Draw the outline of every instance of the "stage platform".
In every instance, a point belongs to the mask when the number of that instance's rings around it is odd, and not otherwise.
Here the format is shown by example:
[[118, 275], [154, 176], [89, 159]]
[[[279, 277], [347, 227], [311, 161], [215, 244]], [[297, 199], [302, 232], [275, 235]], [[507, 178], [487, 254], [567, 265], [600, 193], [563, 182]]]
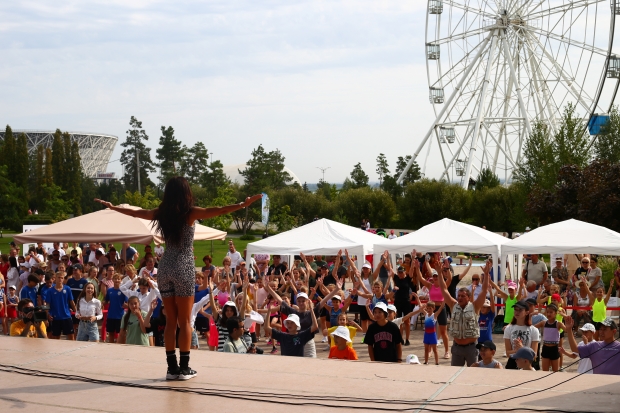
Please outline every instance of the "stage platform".
[[[183, 412], [196, 411], [219, 412], [280, 412], [411, 411], [520, 411], [617, 412], [620, 399], [620, 376], [577, 376], [572, 373], [547, 374], [532, 372], [416, 365], [400, 365], [315, 359], [290, 358], [279, 356], [238, 355], [199, 351], [192, 352], [191, 366], [200, 373], [195, 379], [183, 382], [168, 382], [164, 381], [165, 365], [163, 349], [110, 344], [4, 337], [0, 337], [0, 410], [8, 411], [54, 413], [59, 412]], [[100, 381], [95, 383], [82, 380], [66, 380], [55, 376], [74, 377], [79, 376]], [[45, 372], [45, 376], [37, 376], [32, 370]], [[518, 385], [537, 378], [541, 380]]]

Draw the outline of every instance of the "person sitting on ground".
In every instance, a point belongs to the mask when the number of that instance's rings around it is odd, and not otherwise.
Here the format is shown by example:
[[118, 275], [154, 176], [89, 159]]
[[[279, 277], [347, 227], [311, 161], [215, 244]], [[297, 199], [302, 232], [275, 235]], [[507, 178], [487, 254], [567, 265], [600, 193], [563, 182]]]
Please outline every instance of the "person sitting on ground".
[[240, 317], [234, 316], [229, 318], [226, 322], [228, 332], [228, 336], [223, 347], [223, 352], [243, 354], [248, 353], [254, 353], [252, 345], [248, 346], [245, 340], [242, 338], [244, 334], [244, 321]]
[[[44, 321], [34, 321], [34, 305], [31, 299], [26, 298], [19, 301], [17, 308], [19, 316], [18, 320], [13, 322], [10, 326], [10, 335], [14, 336], [34, 338], [40, 338], [47, 339], [47, 333]], [[25, 308], [30, 308], [30, 311], [24, 311]]]
[[[314, 338], [315, 333], [318, 329], [318, 323], [313, 308], [312, 302], [308, 300], [308, 305], [312, 322], [310, 329], [301, 330], [300, 319], [296, 314], [290, 314], [284, 322], [287, 330], [287, 333], [271, 329], [271, 323], [268, 318], [265, 324], [266, 332], [271, 335], [272, 339], [280, 342], [281, 348], [281, 354], [284, 356], [304, 357], [304, 347], [306, 343]], [[271, 310], [271, 305], [268, 305], [268, 314]]]
[[[580, 329], [582, 333], [582, 341], [577, 345], [580, 347], [586, 345], [590, 342], [594, 341], [595, 328], [593, 324], [589, 323], [585, 323]], [[589, 357], [584, 358], [580, 358], [577, 371], [578, 374], [592, 374], [592, 363]], [[579, 356], [578, 352], [572, 352], [560, 347], [559, 351], [564, 355], [569, 357], [575, 359]]]
[[493, 358], [496, 352], [496, 345], [490, 340], [488, 340], [483, 342], [476, 345], [476, 347], [479, 351], [480, 356], [481, 360], [473, 364], [469, 367], [495, 368], [498, 369], [503, 369], [502, 364], [498, 361]]
[[329, 357], [327, 358], [334, 359], [359, 360], [356, 352], [352, 346], [352, 341], [350, 337], [348, 328], [343, 326], [338, 326], [331, 334], [331, 336], [333, 343], [330, 349]]
[[[336, 329], [342, 327], [346, 328], [349, 332], [349, 338], [352, 340], [356, 335], [358, 331], [361, 331], [361, 326], [351, 320], [349, 320], [346, 313], [340, 313], [337, 320], [337, 325], [331, 327], [323, 334], [327, 334], [330, 338], [330, 350], [335, 345], [335, 341], [332, 335]], [[352, 348], [352, 341], [348, 343]]]
[[518, 370], [522, 370], [531, 371], [536, 371], [532, 365], [532, 364], [537, 354], [531, 348], [527, 347], [521, 347], [514, 353], [510, 355], [510, 360], [514, 360]]

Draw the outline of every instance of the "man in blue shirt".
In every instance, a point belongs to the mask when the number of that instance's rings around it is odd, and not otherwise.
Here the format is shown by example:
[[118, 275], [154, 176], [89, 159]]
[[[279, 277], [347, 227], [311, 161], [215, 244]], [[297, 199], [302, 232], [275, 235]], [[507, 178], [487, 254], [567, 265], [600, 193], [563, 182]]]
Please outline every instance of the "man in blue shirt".
[[76, 311], [74, 302], [72, 298], [72, 292], [70, 287], [61, 283], [57, 283], [53, 288], [48, 289], [44, 299], [45, 304], [49, 306], [49, 313], [51, 320], [51, 339], [59, 339], [61, 334], [66, 335], [68, 340], [74, 340], [74, 329], [70, 310]]
[[106, 330], [108, 334], [107, 343], [115, 343], [120, 330], [122, 316], [124, 315], [124, 306], [128, 299], [127, 296], [120, 291], [120, 286], [122, 278], [120, 274], [116, 274], [113, 276], [114, 288], [108, 288], [104, 300], [104, 306], [109, 303], [106, 325]]
[[27, 298], [31, 300], [33, 303], [37, 303], [37, 296], [39, 279], [35, 274], [30, 274], [27, 279], [27, 285], [23, 286], [20, 292], [19, 296], [20, 300]]
[[[78, 298], [84, 287], [87, 284], [88, 280], [82, 276], [83, 271], [83, 267], [81, 263], [77, 263], [72, 266], [73, 270], [72, 277], [67, 279], [66, 284], [69, 287], [72, 294], [72, 300], [74, 303], [77, 302]], [[77, 332], [79, 321], [75, 316], [76, 315], [71, 315], [74, 330]]]

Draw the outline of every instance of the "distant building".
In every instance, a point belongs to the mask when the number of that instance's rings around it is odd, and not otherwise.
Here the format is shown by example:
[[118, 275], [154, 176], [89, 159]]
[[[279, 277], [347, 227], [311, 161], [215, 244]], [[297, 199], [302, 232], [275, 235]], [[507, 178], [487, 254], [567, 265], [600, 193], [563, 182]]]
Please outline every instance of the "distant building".
[[[82, 132], [69, 132], [72, 141], [77, 141], [83, 170], [86, 175], [91, 178], [96, 179], [98, 173], [107, 170], [109, 161], [119, 137], [111, 135]], [[24, 133], [26, 136], [29, 156], [35, 154], [37, 146], [42, 145], [46, 148], [52, 148], [54, 131], [28, 130], [20, 130], [14, 129], [13, 134], [16, 139], [19, 134]], [[5, 130], [0, 131], [0, 141], [4, 140]]]

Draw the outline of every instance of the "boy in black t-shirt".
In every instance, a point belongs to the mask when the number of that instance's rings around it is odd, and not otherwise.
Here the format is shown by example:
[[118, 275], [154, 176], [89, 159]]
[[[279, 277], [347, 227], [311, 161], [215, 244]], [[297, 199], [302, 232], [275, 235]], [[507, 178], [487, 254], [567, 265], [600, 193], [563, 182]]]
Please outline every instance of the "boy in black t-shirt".
[[364, 339], [364, 343], [368, 345], [368, 350], [371, 361], [394, 362], [402, 362], [402, 348], [403, 340], [398, 326], [387, 319], [388, 313], [386, 303], [378, 302], [374, 307], [373, 312], [376, 322], [369, 326]]

